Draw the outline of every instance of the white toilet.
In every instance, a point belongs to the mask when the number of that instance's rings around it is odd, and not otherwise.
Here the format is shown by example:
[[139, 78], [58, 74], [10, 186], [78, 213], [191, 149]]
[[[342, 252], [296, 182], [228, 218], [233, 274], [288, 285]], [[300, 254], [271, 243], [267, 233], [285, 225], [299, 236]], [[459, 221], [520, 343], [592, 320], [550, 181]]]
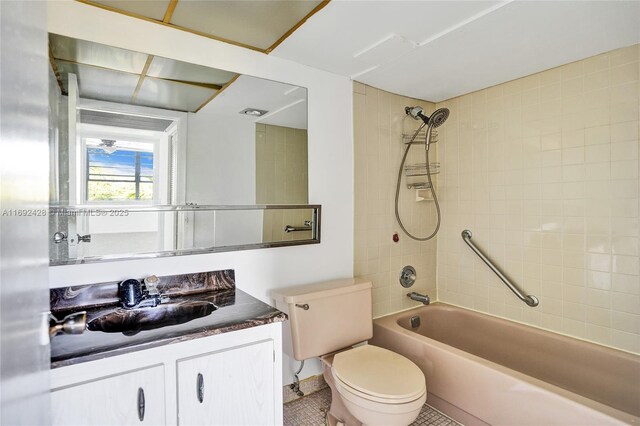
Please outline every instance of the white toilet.
[[422, 371], [410, 360], [389, 350], [366, 344], [373, 334], [371, 302], [372, 283], [358, 278], [341, 280], [298, 286], [275, 290], [272, 294], [276, 302], [277, 308], [288, 313], [290, 322], [292, 354], [297, 361], [318, 357], [322, 358], [324, 377], [332, 390], [332, 401], [329, 416], [330, 424], [334, 425], [342, 423], [348, 426], [406, 426], [416, 419], [426, 399], [426, 382]]

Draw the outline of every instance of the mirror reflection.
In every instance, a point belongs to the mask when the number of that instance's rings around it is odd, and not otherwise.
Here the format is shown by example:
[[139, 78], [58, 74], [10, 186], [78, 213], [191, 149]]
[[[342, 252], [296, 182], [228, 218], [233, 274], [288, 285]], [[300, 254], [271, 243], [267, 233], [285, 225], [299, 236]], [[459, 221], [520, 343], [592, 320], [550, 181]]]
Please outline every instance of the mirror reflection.
[[[50, 109], [51, 205], [97, 211], [102, 214], [65, 215], [51, 214], [50, 226], [52, 263], [133, 253], [175, 251], [312, 238], [310, 232], [292, 232], [295, 237], [282, 235], [285, 226], [300, 227], [313, 219], [312, 210], [300, 208], [298, 216], [270, 210], [225, 211], [208, 214], [152, 210], [153, 206], [261, 205], [285, 204], [306, 205], [308, 201], [307, 166], [307, 92], [305, 88], [62, 36], [50, 33]], [[225, 240], [222, 235], [234, 236]]]

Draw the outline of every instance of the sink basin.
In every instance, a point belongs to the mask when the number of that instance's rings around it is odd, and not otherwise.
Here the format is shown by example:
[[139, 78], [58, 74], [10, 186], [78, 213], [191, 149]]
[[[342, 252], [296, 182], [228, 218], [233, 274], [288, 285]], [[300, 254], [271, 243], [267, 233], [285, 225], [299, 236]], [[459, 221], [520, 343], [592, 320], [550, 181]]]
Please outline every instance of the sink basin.
[[217, 309], [213, 303], [205, 301], [183, 301], [181, 302], [162, 304], [155, 307], [151, 307], [134, 309], [126, 309], [120, 308], [114, 311], [95, 318], [87, 324], [87, 329], [93, 331], [99, 331], [107, 333], [116, 333], [121, 332], [126, 335], [132, 335], [141, 331], [154, 329], [166, 326], [175, 325], [185, 323], [195, 319], [207, 316]]

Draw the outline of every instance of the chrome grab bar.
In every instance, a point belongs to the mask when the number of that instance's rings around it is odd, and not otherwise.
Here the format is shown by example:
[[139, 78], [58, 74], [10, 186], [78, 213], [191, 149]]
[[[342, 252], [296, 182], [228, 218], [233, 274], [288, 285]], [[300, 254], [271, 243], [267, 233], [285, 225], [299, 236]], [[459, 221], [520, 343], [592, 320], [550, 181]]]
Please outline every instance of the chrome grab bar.
[[464, 230], [461, 235], [464, 241], [480, 258], [500, 279], [517, 297], [531, 307], [537, 307], [540, 301], [534, 295], [525, 295], [493, 264], [491, 260], [484, 255], [474, 244], [471, 240], [472, 234], [470, 230]]
[[313, 230], [311, 221], [304, 221], [304, 226], [299, 227], [297, 226], [286, 225], [284, 229], [284, 232], [288, 233], [292, 232], [305, 231], [311, 231]]

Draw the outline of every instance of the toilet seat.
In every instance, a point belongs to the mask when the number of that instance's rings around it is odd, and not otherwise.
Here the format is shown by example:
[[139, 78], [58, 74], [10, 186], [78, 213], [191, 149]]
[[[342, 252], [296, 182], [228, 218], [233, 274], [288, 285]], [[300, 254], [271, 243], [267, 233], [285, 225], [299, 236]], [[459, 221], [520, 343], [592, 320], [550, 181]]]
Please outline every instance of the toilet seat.
[[334, 375], [335, 383], [339, 393], [343, 395], [346, 393], [353, 397], [360, 398], [375, 403], [386, 405], [397, 405], [408, 404], [420, 399], [426, 395], [426, 387], [423, 392], [414, 397], [402, 398], [387, 398], [379, 397], [354, 389], [340, 380]]
[[333, 359], [332, 372], [337, 386], [343, 391], [367, 400], [384, 404], [403, 404], [412, 402], [423, 397], [426, 393], [426, 385], [424, 375], [417, 365], [405, 357], [388, 350], [371, 345], [364, 345], [336, 354]]
[[[372, 419], [376, 419], [379, 425], [402, 424], [407, 425], [415, 419], [426, 401], [427, 396], [426, 391], [419, 397], [412, 401], [400, 403], [385, 403], [371, 400], [370, 397], [363, 398], [357, 394], [345, 389], [341, 384], [335, 383], [336, 390], [345, 405], [352, 414], [361, 421], [366, 424], [376, 424]], [[390, 418], [399, 417], [407, 417], [407, 421], [397, 422], [390, 421]], [[365, 418], [369, 418], [368, 422]]]

